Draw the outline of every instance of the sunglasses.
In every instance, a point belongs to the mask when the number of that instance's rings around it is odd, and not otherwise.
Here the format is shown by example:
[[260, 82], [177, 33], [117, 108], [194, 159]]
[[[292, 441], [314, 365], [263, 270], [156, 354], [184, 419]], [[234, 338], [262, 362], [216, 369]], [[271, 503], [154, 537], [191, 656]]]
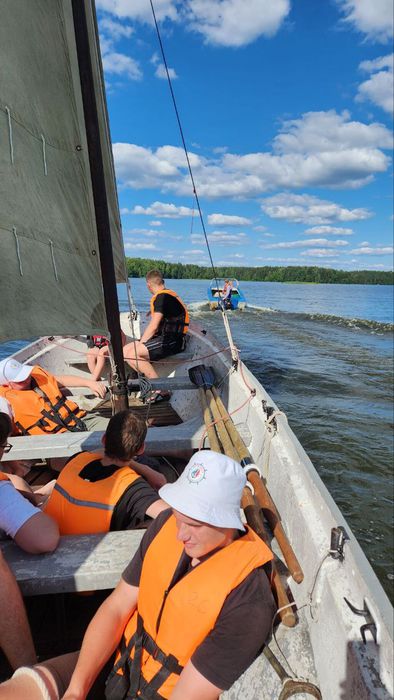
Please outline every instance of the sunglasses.
[[7, 443], [4, 443], [6, 444], [0, 446], [0, 449], [2, 449], [4, 453], [9, 453], [13, 446], [11, 444]]

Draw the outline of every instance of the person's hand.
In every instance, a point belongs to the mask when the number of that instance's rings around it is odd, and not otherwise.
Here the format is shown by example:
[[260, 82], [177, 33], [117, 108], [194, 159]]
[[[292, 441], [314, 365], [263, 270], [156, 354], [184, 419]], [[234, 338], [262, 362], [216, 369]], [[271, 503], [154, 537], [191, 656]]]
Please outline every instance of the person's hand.
[[90, 385], [94, 393], [100, 397], [100, 398], [104, 399], [105, 396], [107, 391], [107, 387], [104, 382], [94, 381], [92, 381]]

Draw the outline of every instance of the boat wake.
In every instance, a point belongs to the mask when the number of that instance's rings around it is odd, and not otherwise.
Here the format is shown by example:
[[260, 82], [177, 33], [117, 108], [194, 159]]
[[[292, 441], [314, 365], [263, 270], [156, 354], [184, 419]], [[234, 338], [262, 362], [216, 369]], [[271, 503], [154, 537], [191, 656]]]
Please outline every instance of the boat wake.
[[[305, 321], [322, 323], [357, 330], [366, 330], [372, 333], [379, 334], [394, 333], [394, 324], [367, 319], [354, 318], [318, 313], [301, 313], [286, 311], [279, 309], [254, 305], [248, 305], [242, 312], [236, 311], [229, 311], [229, 315], [234, 315], [237, 319], [242, 321], [243, 317], [251, 321], [251, 316], [262, 317], [266, 314], [273, 314], [282, 315], [291, 320], [304, 322]], [[201, 301], [189, 304], [189, 309], [195, 317], [210, 317], [215, 313], [210, 310], [207, 302]]]

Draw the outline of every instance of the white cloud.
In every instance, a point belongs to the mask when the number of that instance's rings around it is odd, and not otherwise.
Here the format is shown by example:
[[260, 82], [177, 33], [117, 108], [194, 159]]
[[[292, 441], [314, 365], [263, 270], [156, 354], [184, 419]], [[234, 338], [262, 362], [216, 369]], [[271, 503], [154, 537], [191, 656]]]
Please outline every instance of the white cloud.
[[125, 37], [129, 38], [134, 31], [133, 27], [127, 25], [123, 22], [121, 23], [113, 20], [106, 16], [101, 18], [99, 22], [99, 26], [100, 30], [110, 37], [115, 41]]
[[201, 33], [207, 41], [213, 44], [236, 47], [243, 46], [252, 42], [260, 36], [271, 37], [277, 32], [290, 10], [290, 0], [248, 0], [248, 3], [243, 0], [190, 0], [185, 5], [185, 15], [191, 30]]
[[157, 220], [153, 220], [149, 222], [149, 225], [154, 227], [158, 227], [162, 226], [162, 222]]
[[[223, 231], [215, 231], [208, 234], [208, 239], [209, 243], [213, 244], [222, 245], [244, 245], [248, 240], [247, 235], [243, 232], [231, 234], [227, 232]], [[193, 243], [205, 243], [205, 237], [201, 234], [191, 234], [191, 239]]]
[[133, 80], [140, 80], [142, 77], [142, 73], [138, 65], [139, 64], [127, 55], [115, 52], [109, 52], [103, 54], [102, 58], [104, 71], [108, 74], [124, 75], [124, 76]]
[[384, 246], [382, 247], [362, 247], [349, 251], [350, 254], [373, 255], [382, 255], [393, 254], [394, 250], [393, 246]]
[[361, 63], [359, 67], [363, 70], [371, 73], [371, 77], [359, 85], [358, 92], [356, 99], [360, 101], [368, 100], [377, 105], [390, 114], [394, 113], [393, 84], [393, 70], [394, 54], [390, 54], [371, 61], [365, 61]]
[[330, 249], [309, 249], [305, 251], [303, 251], [299, 254], [302, 256], [314, 257], [319, 258], [326, 257], [333, 258], [337, 259], [338, 251], [337, 251]]
[[317, 239], [312, 239], [308, 240], [304, 239], [302, 240], [288, 241], [270, 244], [262, 244], [260, 247], [267, 250], [278, 249], [304, 248], [312, 245], [322, 247], [342, 247], [348, 245], [348, 241], [339, 240]]
[[345, 15], [344, 21], [351, 24], [357, 30], [364, 34], [370, 39], [382, 42], [389, 41], [393, 35], [393, 11], [392, 0], [337, 0], [341, 8]]
[[[236, 198], [253, 197], [276, 188], [324, 187], [353, 188], [361, 187], [373, 179], [374, 174], [386, 171], [391, 159], [381, 151], [392, 146], [392, 136], [388, 128], [378, 123], [366, 124], [350, 121], [349, 114], [345, 112], [339, 115], [331, 111], [305, 114], [300, 119], [285, 122], [281, 131], [274, 140], [273, 151], [252, 153], [244, 155], [226, 153], [207, 159], [190, 151], [189, 155], [200, 195], [205, 198], [232, 197]], [[121, 185], [136, 189], [157, 187], [183, 196], [190, 196], [191, 186], [183, 149], [167, 145], [160, 147], [156, 151], [133, 144], [117, 143], [113, 147], [117, 173]], [[327, 223], [324, 221], [317, 221], [313, 223]]]
[[192, 250], [188, 250], [184, 251], [184, 255], [201, 255], [205, 254], [205, 252], [204, 250], [194, 249], [190, 249]]
[[158, 250], [157, 246], [156, 246], [152, 243], [141, 243], [127, 242], [129, 243], [125, 243], [125, 249], [133, 251], [134, 250]]
[[304, 233], [308, 235], [317, 235], [321, 234], [326, 235], [353, 235], [353, 230], [350, 228], [337, 227], [325, 225], [321, 226], [315, 226], [305, 230]]
[[[167, 73], [164, 64], [159, 64], [156, 69], [155, 74], [157, 78], [166, 80], [167, 78]], [[174, 68], [168, 67], [168, 73], [171, 80], [177, 79], [178, 77]]]
[[293, 194], [283, 192], [263, 200], [261, 208], [269, 217], [277, 219], [284, 219], [295, 223], [314, 224], [318, 225], [330, 223], [334, 221], [340, 221], [345, 222], [370, 218], [373, 214], [365, 208], [360, 208], [349, 210], [333, 202], [320, 199], [314, 195], [300, 194]]
[[[145, 0], [96, 0], [97, 9], [110, 13], [114, 16], [122, 19], [127, 18], [147, 23], [152, 24], [152, 14], [149, 2]], [[176, 0], [155, 0], [155, 13], [158, 20], [161, 21], [168, 19], [175, 21], [178, 19], [178, 13], [176, 7], [177, 3]]]
[[263, 233], [263, 237], [271, 238], [275, 237], [275, 234], [273, 234], [269, 232], [265, 233]]
[[[145, 215], [176, 219], [184, 217], [188, 217], [193, 215], [193, 209], [183, 206], [177, 206], [171, 203], [164, 203], [156, 201], [149, 206], [145, 208], [137, 204], [130, 213], [134, 214]], [[160, 225], [160, 222], [159, 222], [154, 225]]]
[[233, 226], [235, 227], [240, 226], [249, 225], [253, 222], [249, 218], [238, 216], [227, 215], [215, 213], [208, 216], [208, 224], [214, 226]]
[[267, 231], [267, 227], [259, 225], [258, 226], [254, 226], [253, 229], [254, 230], [259, 232], [263, 232]]

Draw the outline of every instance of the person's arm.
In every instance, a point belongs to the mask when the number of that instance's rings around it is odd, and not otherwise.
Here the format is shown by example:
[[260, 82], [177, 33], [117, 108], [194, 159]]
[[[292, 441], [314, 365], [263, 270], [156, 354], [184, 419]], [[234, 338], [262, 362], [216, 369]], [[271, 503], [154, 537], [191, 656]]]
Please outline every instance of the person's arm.
[[209, 681], [194, 667], [190, 660], [184, 668], [176, 685], [171, 695], [171, 700], [218, 700], [219, 697], [223, 690], [214, 685]]
[[17, 545], [29, 553], [37, 554], [54, 551], [59, 540], [59, 532], [57, 524], [52, 518], [42, 512], [23, 497], [9, 481], [1, 481], [0, 486], [0, 529], [5, 531], [7, 535], [14, 539]]
[[28, 519], [17, 531], [13, 538], [16, 544], [25, 551], [31, 554], [39, 554], [53, 552], [56, 548], [59, 542], [59, 531], [57, 523], [49, 516], [42, 512], [38, 512]]
[[23, 665], [32, 665], [37, 662], [37, 658], [22, 598], [21, 594], [14, 577], [0, 552], [0, 607], [1, 611], [0, 622], [0, 647], [4, 652], [11, 666], [14, 670]]
[[89, 625], [84, 637], [79, 658], [68, 688], [63, 696], [63, 700], [83, 700], [87, 695], [99, 672], [115, 650], [120, 640], [126, 624], [137, 606], [138, 594], [139, 589], [126, 583], [122, 578], [115, 590], [102, 604]]
[[169, 506], [166, 502], [161, 499], [159, 499], [156, 501], [148, 507], [146, 511], [146, 515], [154, 519], [162, 512], [165, 510], [168, 510]]
[[159, 328], [163, 318], [163, 313], [157, 312], [155, 311], [151, 316], [151, 320], [140, 338], [140, 342], [145, 342], [152, 338], [157, 332]]
[[99, 396], [100, 398], [104, 398], [106, 393], [107, 389], [106, 385], [102, 382], [97, 381], [88, 379], [81, 376], [71, 375], [56, 375], [55, 378], [61, 387], [61, 388], [74, 387], [85, 387], [90, 388], [92, 392]]
[[135, 472], [144, 478], [153, 488], [157, 490], [163, 486], [167, 481], [165, 476], [159, 472], [144, 464], [142, 464], [134, 460], [130, 460], [130, 465]]

